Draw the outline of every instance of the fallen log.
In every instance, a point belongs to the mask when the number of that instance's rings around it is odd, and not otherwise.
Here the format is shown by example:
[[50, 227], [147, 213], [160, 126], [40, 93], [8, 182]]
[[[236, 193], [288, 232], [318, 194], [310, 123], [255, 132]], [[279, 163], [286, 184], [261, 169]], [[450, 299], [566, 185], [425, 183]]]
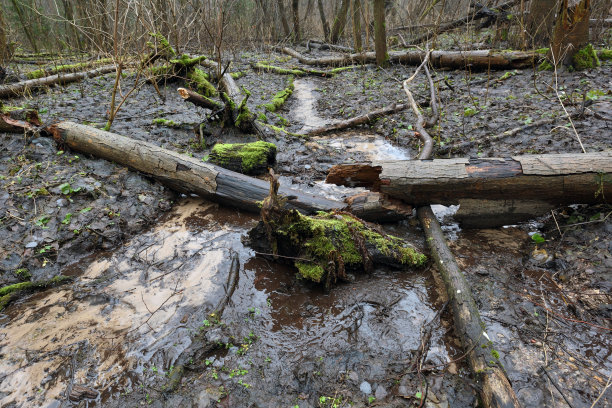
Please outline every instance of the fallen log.
[[251, 67], [256, 71], [266, 72], [270, 72], [275, 73], [281, 75], [305, 76], [333, 77], [336, 74], [345, 70], [355, 68], [351, 66], [347, 67], [334, 68], [328, 71], [316, 70], [317, 69], [295, 68], [285, 68], [261, 63], [260, 61], [256, 63], [251, 63]]
[[92, 70], [83, 72], [67, 74], [59, 74], [41, 78], [28, 80], [6, 85], [0, 86], [0, 98], [19, 96], [29, 91], [58, 84], [64, 85], [70, 83], [79, 81], [86, 78], [91, 78], [113, 72], [116, 70], [116, 66], [105, 66]]
[[36, 79], [61, 73], [71, 73], [79, 71], [97, 66], [103, 65], [107, 65], [112, 63], [112, 58], [105, 58], [103, 59], [95, 60], [72, 64], [68, 64], [51, 66], [44, 67], [39, 69], [28, 72], [25, 76], [29, 79]]
[[221, 144], [215, 144], [210, 152], [208, 161], [219, 166], [239, 173], [251, 175], [264, 173], [276, 162], [276, 147], [274, 144], [262, 141], [258, 141], [251, 143]]
[[[510, 51], [482, 50], [474, 50], [472, 51], [431, 51], [430, 62], [435, 66], [449, 68], [496, 69], [525, 68], [533, 65], [534, 61], [542, 56], [536, 52]], [[294, 57], [300, 62], [307, 65], [322, 66], [344, 66], [358, 64], [375, 63], [376, 57], [374, 52], [357, 53], [344, 56], [337, 56], [317, 58], [308, 58], [294, 50], [284, 46], [280, 51]], [[426, 56], [426, 51], [414, 50], [406, 51], [389, 51], [389, 62], [410, 65], [419, 65]]]
[[[477, 381], [480, 397], [484, 406], [488, 408], [519, 408], [520, 404], [516, 396], [501, 362], [499, 352], [495, 350], [493, 342], [486, 333], [486, 326], [480, 317], [478, 309], [470, 288], [456, 262], [454, 257], [447, 244], [441, 227], [429, 204], [417, 208], [417, 213], [426, 236], [426, 240], [444, 283], [449, 302], [452, 308], [455, 331], [462, 343], [471, 370]], [[403, 88], [410, 101], [413, 112], [417, 117], [415, 127], [419, 132], [419, 137], [424, 145], [419, 156], [419, 160], [427, 160], [431, 158], [433, 150], [433, 141], [424, 127], [431, 127], [439, 119], [437, 115], [426, 121], [415, 103], [408, 85], [418, 73], [418, 68], [414, 75], [403, 82]], [[427, 77], [432, 97], [430, 102], [433, 108], [436, 103], [433, 82], [426, 63], [428, 55], [424, 61], [423, 66]]]
[[[269, 185], [266, 181], [250, 177], [141, 141], [132, 139], [85, 125], [69, 122], [60, 122], [47, 128], [57, 142], [62, 146], [114, 162], [151, 175], [170, 188], [182, 193], [199, 195], [216, 202], [253, 212], [259, 212], [261, 203], [269, 194]], [[350, 207], [344, 202], [322, 198], [316, 195], [281, 186], [279, 193], [288, 198], [287, 208], [295, 209], [305, 214], [311, 214], [321, 211], [343, 210], [351, 211]], [[403, 205], [387, 207], [387, 202], [374, 196], [366, 200], [361, 200], [354, 215], [367, 220], [375, 220], [379, 214], [386, 214], [387, 218], [395, 220], [405, 218], [405, 214], [411, 213], [411, 209]], [[391, 217], [396, 207], [401, 208], [402, 212]]]
[[369, 164], [345, 164], [335, 166], [330, 170], [326, 182], [339, 185], [368, 187], [413, 205], [438, 204], [448, 205], [460, 203], [462, 199], [515, 200], [536, 200], [556, 205], [578, 203], [590, 204], [602, 200], [603, 196], [612, 196], [612, 183], [606, 182], [612, 175], [612, 150], [603, 152], [582, 154], [557, 154], [514, 156], [510, 158], [446, 159], [415, 161], [404, 160], [376, 162]]

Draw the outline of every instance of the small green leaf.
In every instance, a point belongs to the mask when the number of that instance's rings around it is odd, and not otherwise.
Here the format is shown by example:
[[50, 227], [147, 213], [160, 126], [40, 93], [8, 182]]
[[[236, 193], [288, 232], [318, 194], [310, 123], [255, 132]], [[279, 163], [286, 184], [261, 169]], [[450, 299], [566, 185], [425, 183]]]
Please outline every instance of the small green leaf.
[[532, 235], [531, 238], [536, 244], [542, 243], [546, 241], [539, 233], [536, 233]]
[[62, 224], [66, 225], [70, 224], [72, 216], [72, 213], [67, 213], [62, 221]]
[[422, 398], [422, 393], [420, 392], [416, 392], [415, 394], [415, 398], [421, 400]]

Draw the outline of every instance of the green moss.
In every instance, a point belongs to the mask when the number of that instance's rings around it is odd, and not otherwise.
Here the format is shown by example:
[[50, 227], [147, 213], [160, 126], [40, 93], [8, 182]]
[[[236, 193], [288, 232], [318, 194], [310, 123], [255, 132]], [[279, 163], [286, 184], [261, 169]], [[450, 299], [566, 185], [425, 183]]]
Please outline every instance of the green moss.
[[550, 49], [548, 48], [542, 48], [534, 50], [535, 53], [543, 55], [547, 55]]
[[244, 71], [237, 71], [239, 72], [234, 72], [230, 73], [230, 75], [233, 79], [237, 80], [245, 76], [246, 76], [247, 73]]
[[500, 356], [499, 352], [497, 350], [493, 349], [491, 351], [491, 355], [497, 360], [499, 360]]
[[112, 62], [112, 59], [108, 58], [99, 60], [65, 65], [60, 65], [52, 67], [43, 68], [29, 72], [25, 75], [29, 79], [36, 79], [60, 73], [69, 72], [74, 72], [82, 70], [86, 68], [98, 65], [107, 64]]
[[42, 289], [52, 286], [58, 285], [72, 279], [71, 277], [60, 275], [46, 281], [34, 282], [29, 281], [17, 283], [0, 288], [0, 311], [12, 300], [17, 297], [19, 293], [31, 290]]
[[321, 280], [325, 274], [324, 268], [319, 265], [314, 263], [300, 262], [295, 262], [295, 265], [301, 277], [308, 279], [315, 282], [321, 282]]
[[287, 238], [295, 248], [301, 248], [300, 258], [313, 259], [312, 263], [298, 261], [295, 264], [301, 277], [317, 282], [321, 281], [326, 272], [329, 272], [330, 263], [342, 264], [342, 268], [358, 269], [363, 266], [364, 260], [355, 240], [354, 236], [360, 234], [365, 245], [375, 245], [381, 253], [394, 259], [404, 265], [419, 266], [426, 262], [426, 257], [406, 245], [404, 241], [396, 237], [382, 235], [369, 229], [360, 221], [347, 214], [319, 212], [317, 216], [307, 216], [291, 211], [291, 219], [284, 225], [274, 225], [275, 235]]
[[612, 50], [606, 49], [602, 49], [604, 50], [598, 50], [597, 53], [598, 57], [601, 61], [612, 60]]
[[175, 59], [171, 59], [169, 62], [180, 67], [185, 68], [190, 68], [198, 64], [202, 61], [206, 59], [206, 57], [204, 56], [200, 56], [192, 58], [185, 54], [184, 54], [179, 57], [180, 58]]
[[31, 275], [27, 268], [22, 268], [15, 270], [15, 274], [20, 280], [25, 281], [29, 280], [31, 277]]
[[306, 72], [300, 69], [288, 69], [276, 66], [264, 64], [260, 62], [254, 65], [254, 68], [264, 71], [284, 75], [303, 76], [308, 74]]
[[227, 144], [216, 144], [213, 148], [210, 155], [210, 161], [221, 165], [226, 164], [235, 159], [240, 160], [243, 173], [249, 173], [257, 166], [263, 165], [267, 163], [270, 156], [276, 154], [276, 146], [272, 143], [258, 141], [253, 143]]
[[548, 60], [544, 60], [538, 67], [538, 71], [551, 71], [555, 68], [554, 67]]
[[147, 42], [148, 47], [154, 50], [160, 55], [168, 60], [177, 56], [176, 52], [170, 44], [168, 40], [160, 33], [152, 33], [152, 32], [148, 34], [153, 38], [154, 42]]
[[257, 117], [257, 120], [263, 123], [267, 123], [268, 120], [266, 115], [263, 113], [259, 113]]
[[22, 106], [14, 106], [4, 105], [0, 105], [0, 112], [5, 113], [7, 113], [24, 109], [26, 108]]
[[209, 77], [203, 70], [196, 68], [191, 70], [187, 73], [187, 77], [190, 81], [191, 86], [193, 86], [196, 90], [196, 91], [204, 96], [209, 97], [217, 96], [217, 91], [215, 87], [208, 81]]
[[169, 120], [161, 118], [156, 118], [154, 119], [153, 119], [152, 123], [160, 126], [164, 126], [168, 127], [177, 128], [181, 125], [171, 120]]
[[273, 98], [271, 102], [263, 105], [266, 110], [270, 112], [274, 112], [278, 110], [286, 101], [292, 94], [294, 89], [293, 76], [290, 76], [288, 80], [288, 86], [284, 89], [276, 94]]
[[150, 67], [148, 70], [149, 76], [157, 78], [162, 78], [171, 77], [175, 75], [175, 69], [173, 64], [165, 64], [165, 65]]
[[591, 43], [586, 45], [586, 46], [576, 52], [572, 58], [573, 66], [575, 70], [580, 70], [597, 67], [601, 65], [598, 57]]

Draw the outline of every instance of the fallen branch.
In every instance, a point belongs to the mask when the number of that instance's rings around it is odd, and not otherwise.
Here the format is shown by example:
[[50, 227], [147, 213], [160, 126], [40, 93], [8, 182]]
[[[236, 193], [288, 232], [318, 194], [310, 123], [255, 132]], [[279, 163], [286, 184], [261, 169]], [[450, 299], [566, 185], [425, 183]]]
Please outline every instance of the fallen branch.
[[316, 135], [362, 125], [369, 123], [381, 117], [393, 114], [405, 110], [409, 106], [406, 104], [395, 104], [394, 104], [369, 112], [363, 115], [357, 116], [347, 120], [336, 122], [332, 124], [310, 130], [305, 135]]
[[58, 84], [64, 85], [70, 83], [79, 81], [87, 78], [91, 78], [113, 72], [115, 72], [116, 68], [115, 66], [104, 66], [90, 71], [68, 74], [59, 74], [41, 78], [23, 81], [7, 85], [0, 86], [0, 98], [19, 96], [29, 91]]
[[259, 62], [255, 63], [252, 63], [251, 66], [254, 70], [259, 71], [266, 72], [270, 72], [282, 75], [306, 76], [332, 77], [341, 72], [350, 69], [357, 68], [354, 66], [350, 66], [337, 68], [327, 71], [317, 70], [313, 69], [299, 68], [286, 68], [264, 64]]
[[210, 110], [214, 112], [224, 109], [224, 105], [221, 103], [199, 94], [197, 92], [184, 88], [178, 88], [177, 91], [182, 99], [186, 102], [190, 102], [197, 106], [203, 107]]
[[[480, 50], [471, 51], [431, 51], [430, 58], [432, 65], [439, 67], [454, 68], [495, 69], [524, 68], [532, 66], [535, 59], [542, 56], [536, 52], [510, 51]], [[288, 47], [282, 47], [280, 51], [297, 59], [303, 64], [317, 66], [343, 66], [359, 64], [375, 63], [376, 57], [374, 52], [359, 53], [336, 57], [308, 58]], [[419, 65], [426, 56], [426, 52], [418, 50], [410, 50], [406, 51], [389, 51], [389, 62], [410, 65]]]

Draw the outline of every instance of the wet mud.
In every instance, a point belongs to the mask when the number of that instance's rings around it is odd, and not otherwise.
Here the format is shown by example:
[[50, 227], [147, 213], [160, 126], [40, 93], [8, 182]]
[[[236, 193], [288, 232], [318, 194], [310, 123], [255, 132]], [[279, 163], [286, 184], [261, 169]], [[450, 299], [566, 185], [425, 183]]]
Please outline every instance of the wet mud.
[[[9, 407], [50, 406], [255, 407], [416, 406], [427, 389], [427, 407], [473, 407], [479, 386], [467, 370], [449, 312], [435, 318], [447, 296], [433, 266], [416, 272], [379, 269], [328, 291], [298, 279], [292, 267], [260, 258], [241, 239], [259, 218], [193, 197], [177, 196], [146, 177], [105, 161], [65, 151], [44, 137], [0, 134], [0, 280], [2, 286], [26, 279], [46, 279], [60, 274], [73, 277], [73, 283], [25, 296], [0, 312], [0, 405]], [[463, 231], [452, 217], [457, 208], [434, 208], [476, 298], [479, 310], [520, 401], [526, 406], [563, 407], [565, 397], [575, 406], [591, 406], [612, 374], [610, 330], [612, 249], [609, 205], [567, 207], [523, 225], [491, 230]], [[442, 109], [442, 124], [432, 132], [438, 147], [482, 138], [546, 117], [556, 121], [489, 144], [478, 143], [445, 156], [505, 156], [521, 153], [580, 152], [579, 144], [550, 88], [552, 74], [524, 70], [501, 80], [503, 72], [477, 73], [442, 71], [435, 73]], [[282, 183], [341, 200], [357, 190], [326, 185], [322, 180], [334, 163], [415, 158], [419, 151], [408, 110], [355, 130], [306, 139], [288, 135], [269, 138], [279, 146], [276, 169]], [[400, 81], [413, 73], [413, 67], [396, 66], [380, 71], [367, 66], [329, 78], [301, 78], [294, 81], [294, 93], [277, 113], [265, 112], [267, 122], [296, 133], [404, 100]], [[162, 99], [150, 85], [143, 85], [126, 103], [111, 131], [204, 159], [209, 149], [198, 141], [193, 128], [205, 119], [207, 111], [182, 102], [175, 91], [181, 83], [162, 86]], [[609, 149], [612, 144], [609, 116], [611, 64], [592, 71], [559, 74], [559, 85], [571, 114], [584, 108], [584, 115], [573, 122], [587, 151]], [[102, 127], [114, 76], [108, 75], [9, 103], [37, 107], [45, 121], [70, 120]], [[288, 84], [285, 76], [249, 71], [247, 63], [264, 59], [276, 65], [291, 65], [283, 55], [241, 54], [247, 75], [237, 82], [251, 90], [250, 108], [255, 112]], [[188, 366], [174, 391], [168, 391], [177, 363], [200, 337], [215, 347]], [[238, 285], [221, 317], [209, 315], [228, 290], [226, 280], [233, 255], [240, 260]], [[413, 218], [383, 228], [426, 249], [417, 221]], [[432, 342], [421, 375], [409, 369], [426, 327], [432, 327]], [[69, 401], [70, 390], [80, 385], [96, 390], [97, 398]], [[427, 94], [423, 81], [414, 84], [417, 101], [425, 101]], [[160, 117], [177, 122], [175, 129], [154, 125], [152, 119]], [[609, 393], [601, 397], [599, 407], [610, 403]], [[135, 76], [127, 76], [123, 87], [130, 88]]]

